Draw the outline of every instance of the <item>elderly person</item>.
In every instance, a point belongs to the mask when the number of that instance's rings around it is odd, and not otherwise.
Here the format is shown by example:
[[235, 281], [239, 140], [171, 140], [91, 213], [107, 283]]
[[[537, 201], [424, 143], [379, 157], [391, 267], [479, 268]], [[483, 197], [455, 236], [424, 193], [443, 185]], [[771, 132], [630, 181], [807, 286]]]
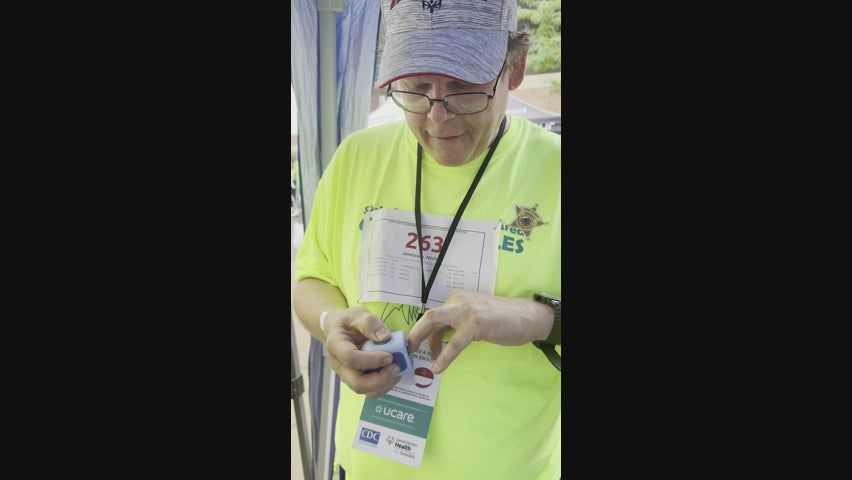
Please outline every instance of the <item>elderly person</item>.
[[[331, 367], [342, 379], [335, 437], [341, 479], [558, 479], [561, 475], [561, 137], [507, 111], [508, 94], [522, 83], [530, 36], [516, 31], [516, 0], [381, 0], [387, 35], [377, 83], [405, 113], [405, 120], [352, 133], [340, 145], [319, 183], [306, 233], [297, 256], [293, 304], [300, 322], [327, 347]], [[385, 350], [362, 351], [365, 343], [391, 345], [391, 331], [403, 331], [414, 366]]]

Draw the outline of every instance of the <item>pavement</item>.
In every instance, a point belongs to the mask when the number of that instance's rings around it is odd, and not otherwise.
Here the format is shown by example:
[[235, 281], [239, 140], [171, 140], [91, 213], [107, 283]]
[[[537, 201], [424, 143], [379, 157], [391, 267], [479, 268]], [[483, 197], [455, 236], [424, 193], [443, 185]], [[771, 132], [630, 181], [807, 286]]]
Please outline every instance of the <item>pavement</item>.
[[561, 88], [556, 88], [555, 83], [561, 84], [561, 72], [541, 74], [526, 75], [520, 86], [511, 92], [515, 96], [521, 100], [534, 106], [547, 111], [561, 114]]

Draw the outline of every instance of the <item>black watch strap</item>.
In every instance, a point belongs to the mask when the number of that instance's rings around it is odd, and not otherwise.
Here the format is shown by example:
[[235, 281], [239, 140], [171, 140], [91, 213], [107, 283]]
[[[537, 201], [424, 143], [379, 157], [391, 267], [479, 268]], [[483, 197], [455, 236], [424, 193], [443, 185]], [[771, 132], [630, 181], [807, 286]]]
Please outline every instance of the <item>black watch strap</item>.
[[554, 313], [554, 319], [551, 331], [548, 337], [544, 342], [554, 345], [561, 345], [561, 299], [542, 293], [535, 293], [533, 297], [535, 301], [539, 302], [552, 308]]
[[542, 341], [534, 341], [533, 345], [540, 349], [545, 355], [551, 363], [557, 370], [561, 371], [561, 356], [555, 351], [555, 347], [553, 345], [546, 343]]
[[542, 350], [554, 367], [561, 371], [561, 357], [555, 350], [554, 345], [562, 345], [561, 330], [561, 299], [542, 293], [535, 293], [533, 297], [535, 301], [550, 306], [554, 312], [554, 320], [552, 329], [547, 339], [543, 341], [533, 341], [534, 346]]

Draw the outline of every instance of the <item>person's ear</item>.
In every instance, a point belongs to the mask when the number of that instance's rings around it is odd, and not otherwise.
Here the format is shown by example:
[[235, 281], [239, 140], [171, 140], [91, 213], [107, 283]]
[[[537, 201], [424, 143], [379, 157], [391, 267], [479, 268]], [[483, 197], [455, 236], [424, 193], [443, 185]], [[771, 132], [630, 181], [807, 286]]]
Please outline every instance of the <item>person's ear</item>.
[[524, 51], [518, 63], [514, 67], [510, 75], [509, 80], [509, 84], [508, 88], [510, 91], [515, 89], [519, 87], [522, 82], [524, 78], [525, 72], [525, 66], [527, 55], [527, 51]]

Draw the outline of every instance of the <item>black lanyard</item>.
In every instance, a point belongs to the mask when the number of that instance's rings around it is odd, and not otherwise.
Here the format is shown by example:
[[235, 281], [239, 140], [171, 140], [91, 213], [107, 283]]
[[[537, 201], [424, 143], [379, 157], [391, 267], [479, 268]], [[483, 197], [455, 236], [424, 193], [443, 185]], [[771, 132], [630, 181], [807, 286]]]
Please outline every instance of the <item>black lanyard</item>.
[[506, 120], [504, 116], [496, 136], [483, 163], [479, 169], [450, 226], [438, 257], [432, 271], [428, 284], [425, 280], [425, 271], [423, 267], [423, 258], [421, 212], [420, 203], [422, 159], [422, 147], [418, 142], [417, 157], [417, 168], [415, 202], [415, 217], [418, 240], [418, 249], [420, 254], [421, 274], [422, 285], [421, 306], [417, 321], [423, 316], [429, 293], [436, 278], [438, 270], [442, 262], [461, 217], [502, 136]]

